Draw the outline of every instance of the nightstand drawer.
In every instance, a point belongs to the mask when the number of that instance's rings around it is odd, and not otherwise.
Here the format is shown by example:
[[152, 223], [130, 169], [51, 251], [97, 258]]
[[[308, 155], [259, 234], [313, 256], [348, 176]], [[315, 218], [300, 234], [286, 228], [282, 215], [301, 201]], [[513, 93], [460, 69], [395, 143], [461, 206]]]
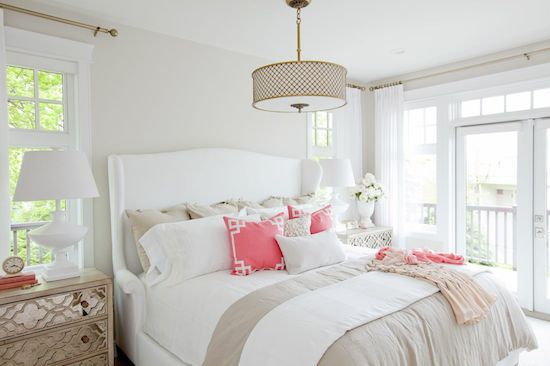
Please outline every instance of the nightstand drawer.
[[38, 366], [47, 365], [64, 364], [71, 359], [77, 358], [104, 350], [107, 351], [108, 343], [108, 322], [107, 319], [65, 328], [37, 335], [31, 338], [24, 339], [0, 346], [0, 364], [4, 366]]
[[392, 228], [386, 227], [372, 227], [374, 228], [362, 229], [351, 229], [346, 232], [337, 234], [342, 242], [347, 245], [365, 247], [376, 249], [388, 246], [392, 246]]
[[108, 364], [108, 355], [109, 354], [105, 353], [90, 358], [72, 363], [63, 366], [107, 366]]
[[97, 287], [40, 297], [23, 301], [0, 305], [0, 341], [10, 340], [9, 339], [49, 328], [74, 321], [83, 320], [92, 317], [106, 315], [108, 310], [107, 307], [107, 286]]

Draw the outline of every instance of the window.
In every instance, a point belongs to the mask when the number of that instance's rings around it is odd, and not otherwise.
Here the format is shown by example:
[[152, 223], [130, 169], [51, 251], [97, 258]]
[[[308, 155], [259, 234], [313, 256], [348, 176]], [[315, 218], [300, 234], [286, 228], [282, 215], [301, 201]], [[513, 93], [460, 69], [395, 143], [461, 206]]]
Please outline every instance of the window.
[[473, 99], [469, 99], [459, 101], [460, 118], [467, 118], [484, 116], [502, 113], [518, 112], [541, 108], [550, 108], [550, 88], [544, 89], [538, 89], [530, 91], [520, 91], [512, 93]]
[[49, 131], [65, 131], [65, 112], [64, 103], [67, 99], [64, 95], [63, 74], [59, 73], [33, 69], [9, 65], [6, 70], [6, 82], [8, 101], [8, 123], [10, 128], [31, 129]]
[[[8, 119], [0, 119], [0, 136], [8, 138], [0, 139], [0, 184], [8, 189], [5, 195], [0, 195], [0, 213], [2, 225], [0, 229], [0, 256], [4, 257], [10, 254], [16, 254], [26, 258], [27, 266], [45, 264], [52, 260], [51, 253], [30, 241], [27, 233], [50, 219], [50, 214], [55, 208], [54, 201], [30, 202], [12, 202], [24, 152], [31, 150], [81, 150], [90, 154], [90, 121], [89, 104], [90, 92], [89, 85], [93, 46], [87, 44], [12, 28], [6, 28], [5, 43], [0, 44], [0, 65], [5, 81], [2, 85], [0, 106]], [[61, 209], [66, 209], [71, 222], [93, 227], [91, 202], [76, 200], [61, 201]], [[89, 230], [88, 236], [68, 254], [72, 261], [88, 267], [94, 266], [93, 253], [93, 230]]]
[[[60, 72], [47, 71], [30, 67], [30, 62], [24, 66], [9, 63], [6, 69], [6, 89], [8, 108], [8, 123], [10, 134], [10, 146], [8, 147], [10, 200], [14, 193], [24, 153], [31, 150], [44, 150], [74, 148], [76, 139], [68, 133], [69, 129], [66, 123], [66, 105], [73, 102], [69, 96], [68, 89], [65, 85], [65, 80], [72, 79], [71, 75]], [[14, 202], [10, 204], [11, 239], [10, 244], [10, 255], [16, 255], [26, 258], [27, 265], [34, 265], [52, 262], [51, 252], [30, 241], [27, 235], [28, 231], [37, 227], [50, 220], [50, 213], [55, 210], [55, 201]], [[62, 202], [62, 208], [68, 207], [66, 202]]]
[[437, 131], [437, 109], [435, 106], [407, 109], [404, 114], [404, 145], [403, 174], [404, 220], [408, 230], [417, 231], [434, 231], [436, 223], [437, 193], [436, 174], [437, 176], [436, 157]]
[[335, 130], [333, 124], [333, 114], [328, 112], [315, 112], [309, 114], [311, 129], [307, 132], [310, 136], [309, 140], [310, 142], [310, 157], [317, 160], [323, 158], [330, 158], [335, 157]]

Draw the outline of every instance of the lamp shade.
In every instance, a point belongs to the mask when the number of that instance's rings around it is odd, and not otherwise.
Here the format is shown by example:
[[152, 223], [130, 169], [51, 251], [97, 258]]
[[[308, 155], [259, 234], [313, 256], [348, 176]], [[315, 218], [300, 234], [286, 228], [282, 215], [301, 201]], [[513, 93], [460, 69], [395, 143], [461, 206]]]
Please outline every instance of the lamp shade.
[[14, 201], [26, 201], [70, 199], [97, 197], [99, 194], [86, 156], [83, 152], [77, 151], [31, 151], [25, 152], [14, 196]]
[[334, 63], [319, 61], [289, 61], [267, 65], [255, 70], [252, 75], [253, 81], [253, 106], [257, 109], [276, 112], [310, 112], [335, 109], [346, 105], [346, 78], [347, 72], [344, 67]]
[[351, 187], [355, 185], [355, 182], [352, 169], [350, 159], [323, 159], [319, 161], [322, 168], [322, 172], [321, 186], [330, 187]]

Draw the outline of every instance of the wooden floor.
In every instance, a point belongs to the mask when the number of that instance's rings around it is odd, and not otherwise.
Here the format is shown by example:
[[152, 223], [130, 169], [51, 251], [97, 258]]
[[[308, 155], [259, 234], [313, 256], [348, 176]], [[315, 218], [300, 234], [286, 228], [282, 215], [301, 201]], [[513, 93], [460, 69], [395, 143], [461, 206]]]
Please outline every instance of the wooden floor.
[[115, 358], [115, 366], [134, 366], [132, 362], [126, 358], [126, 357], [117, 347], [117, 353], [118, 357]]
[[132, 364], [131, 361], [130, 361], [126, 359], [115, 358], [115, 366], [133, 366], [133, 362]]

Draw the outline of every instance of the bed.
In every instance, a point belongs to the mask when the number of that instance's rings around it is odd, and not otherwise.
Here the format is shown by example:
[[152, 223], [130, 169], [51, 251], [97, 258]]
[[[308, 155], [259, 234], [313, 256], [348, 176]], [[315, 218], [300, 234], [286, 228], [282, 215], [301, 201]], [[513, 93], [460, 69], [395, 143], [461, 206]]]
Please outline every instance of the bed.
[[[231, 276], [228, 271], [216, 272], [188, 280], [170, 289], [149, 286], [144, 279], [131, 232], [125, 214], [125, 209], [166, 207], [184, 202], [208, 204], [234, 198], [259, 201], [271, 195], [291, 197], [314, 192], [318, 187], [322, 173], [319, 164], [313, 161], [272, 156], [238, 150], [209, 148], [166, 153], [135, 155], [115, 155], [109, 157], [109, 180], [113, 260], [115, 279], [116, 343], [137, 366], [162, 365], [185, 365], [256, 364], [263, 356], [280, 364], [350, 365], [355, 364], [440, 364], [447, 350], [454, 352], [443, 364], [516, 365], [521, 351], [536, 348], [536, 341], [517, 304], [487, 273], [476, 274], [480, 282], [498, 294], [499, 300], [487, 319], [470, 328], [461, 328], [450, 322], [448, 305], [437, 292], [415, 280], [396, 275], [371, 273], [361, 274], [354, 277], [293, 298], [277, 299], [275, 294], [289, 293], [287, 286], [295, 288], [309, 277], [312, 282], [320, 281], [315, 276], [335, 277], [331, 271], [349, 274], [355, 264], [373, 254], [347, 248], [349, 261], [342, 265], [291, 276], [284, 271], [263, 271], [244, 277]], [[349, 296], [349, 301], [333, 301], [333, 312], [315, 318], [319, 296], [334, 296], [326, 291], [334, 292], [339, 296]], [[254, 319], [251, 309], [257, 309], [265, 294], [275, 305]], [[372, 286], [367, 296], [358, 296], [349, 289], [354, 286]], [[303, 315], [295, 309], [309, 309]], [[406, 293], [406, 289], [414, 289], [415, 294]], [[301, 344], [302, 339], [316, 340]], [[261, 363], [270, 364], [264, 357]], [[292, 323], [288, 319], [297, 316]]]

